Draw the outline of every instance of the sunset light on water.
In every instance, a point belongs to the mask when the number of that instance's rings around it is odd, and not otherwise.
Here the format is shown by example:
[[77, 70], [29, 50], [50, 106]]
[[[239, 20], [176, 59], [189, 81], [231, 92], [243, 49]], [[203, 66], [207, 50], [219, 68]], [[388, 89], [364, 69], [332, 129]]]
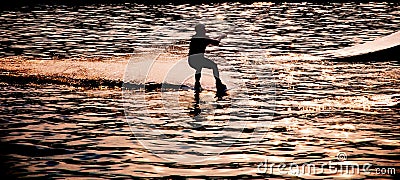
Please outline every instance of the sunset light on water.
[[[105, 179], [116, 178], [183, 179], [187, 178], [214, 179], [289, 179], [296, 178], [315, 179], [328, 178], [351, 179], [398, 179], [399, 170], [400, 68], [398, 49], [400, 41], [393, 37], [399, 37], [400, 3], [334, 3], [236, 2], [153, 4], [127, 2], [121, 3], [100, 3], [72, 5], [54, 4], [4, 7], [0, 12], [0, 91], [1, 175], [7, 179], [24, 178], [62, 178]], [[198, 23], [203, 23], [210, 38], [219, 39], [219, 44], [207, 47], [204, 57], [217, 64], [219, 76], [216, 78], [213, 64], [205, 64], [198, 82], [196, 65], [190, 64], [189, 53], [194, 34], [199, 32]]]

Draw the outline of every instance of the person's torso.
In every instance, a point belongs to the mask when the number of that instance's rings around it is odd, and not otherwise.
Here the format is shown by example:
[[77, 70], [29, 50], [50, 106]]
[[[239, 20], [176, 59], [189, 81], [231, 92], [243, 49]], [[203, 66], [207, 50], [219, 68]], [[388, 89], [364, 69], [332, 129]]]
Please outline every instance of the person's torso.
[[210, 44], [214, 44], [218, 45], [218, 41], [209, 39], [210, 38], [200, 37], [193, 37], [190, 42], [189, 49], [189, 55], [199, 54], [201, 53], [205, 53], [206, 47]]

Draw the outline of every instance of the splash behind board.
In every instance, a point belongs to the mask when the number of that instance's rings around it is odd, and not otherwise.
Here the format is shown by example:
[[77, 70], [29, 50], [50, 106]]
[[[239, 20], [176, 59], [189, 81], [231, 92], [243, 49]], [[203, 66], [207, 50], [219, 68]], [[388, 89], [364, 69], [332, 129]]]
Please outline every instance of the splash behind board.
[[400, 60], [400, 31], [389, 35], [376, 39], [372, 41], [346, 48], [328, 52], [328, 56], [333, 57], [332, 60], [337, 61], [383, 61]]

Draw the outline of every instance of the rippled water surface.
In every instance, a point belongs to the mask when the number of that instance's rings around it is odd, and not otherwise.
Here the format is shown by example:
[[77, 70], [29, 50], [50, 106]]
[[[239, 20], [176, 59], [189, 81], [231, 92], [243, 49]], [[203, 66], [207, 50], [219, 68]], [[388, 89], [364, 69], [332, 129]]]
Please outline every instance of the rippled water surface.
[[19, 55], [47, 58], [60, 57], [81, 57], [113, 55], [131, 53], [139, 47], [155, 45], [170, 44], [179, 40], [187, 40], [193, 33], [193, 25], [200, 21], [207, 22], [210, 33], [219, 30], [225, 32], [230, 32], [230, 37], [222, 50], [234, 52], [239, 51], [254, 51], [254, 47], [268, 50], [275, 55], [295, 52], [316, 53], [347, 46], [364, 41], [372, 40], [380, 36], [389, 34], [398, 30], [400, 22], [398, 3], [371, 3], [363, 4], [347, 3], [343, 4], [339, 3], [322, 4], [302, 3], [293, 4], [289, 3], [256, 3], [252, 4], [226, 3], [213, 5], [150, 5], [130, 4], [116, 5], [68, 6], [57, 5], [51, 6], [39, 6], [32, 8], [23, 8], [17, 11], [6, 11], [0, 12], [1, 46], [0, 56]]
[[187, 49], [186, 41], [193, 33], [192, 26], [199, 20], [209, 23], [210, 35], [217, 35], [217, 31], [229, 32], [228, 38], [223, 41], [221, 47], [210, 47], [210, 56], [214, 56], [222, 72], [231, 75], [235, 85], [224, 99], [216, 100], [214, 91], [208, 90], [196, 94], [191, 90], [146, 91], [126, 85], [121, 89], [85, 89], [51, 84], [27, 84], [13, 85], [0, 83], [0, 115], [2, 172], [11, 176], [65, 178], [72, 177], [125, 178], [134, 177], [187, 176], [194, 177], [215, 176], [292, 177], [286, 173], [278, 172], [277, 166], [265, 173], [257, 171], [257, 166], [267, 160], [271, 163], [308, 163], [318, 165], [330, 162], [339, 163], [336, 156], [340, 152], [347, 154], [346, 162], [372, 165], [371, 172], [352, 175], [337, 173], [319, 167], [317, 173], [305, 174], [300, 177], [392, 178], [396, 175], [380, 175], [373, 173], [375, 168], [395, 168], [398, 175], [400, 166], [399, 155], [400, 134], [399, 129], [400, 65], [399, 61], [354, 63], [332, 62], [314, 57], [328, 50], [334, 50], [393, 33], [399, 30], [400, 4], [373, 3], [367, 4], [282, 4], [260, 3], [249, 5], [234, 3], [210, 5], [165, 5], [149, 6], [133, 4], [117, 5], [99, 5], [75, 7], [63, 6], [39, 6], [35, 8], [1, 12], [1, 56], [20, 55], [44, 58], [109, 56], [134, 52], [153, 46], [176, 44], [178, 53], [185, 54]]

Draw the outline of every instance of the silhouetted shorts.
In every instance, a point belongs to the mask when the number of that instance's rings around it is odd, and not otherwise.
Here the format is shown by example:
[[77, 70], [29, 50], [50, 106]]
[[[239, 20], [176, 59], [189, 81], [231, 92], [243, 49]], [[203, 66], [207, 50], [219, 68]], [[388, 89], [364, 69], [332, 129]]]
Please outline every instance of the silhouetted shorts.
[[217, 65], [211, 60], [205, 57], [203, 53], [199, 53], [201, 54], [197, 54], [191, 55], [189, 56], [188, 61], [189, 65], [196, 70], [196, 73], [200, 73], [202, 68], [217, 69]]

